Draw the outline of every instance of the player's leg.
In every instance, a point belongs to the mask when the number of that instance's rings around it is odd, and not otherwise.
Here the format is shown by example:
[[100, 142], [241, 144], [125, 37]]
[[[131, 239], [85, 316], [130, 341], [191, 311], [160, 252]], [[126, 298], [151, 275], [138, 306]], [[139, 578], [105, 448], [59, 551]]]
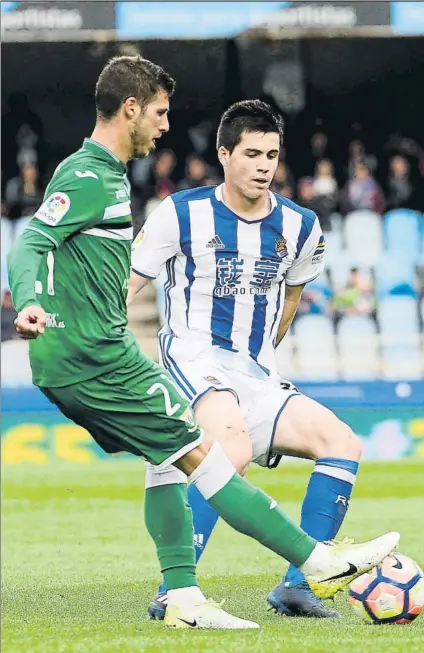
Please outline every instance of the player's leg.
[[[152, 461], [159, 460], [158, 471], [173, 464], [184, 472], [221, 517], [235, 529], [252, 537], [305, 571], [316, 584], [317, 591], [330, 596], [343, 587], [357, 574], [375, 565], [397, 544], [399, 534], [390, 534], [356, 549], [347, 550], [320, 544], [311, 538], [278, 508], [277, 502], [242, 478], [225, 455], [219, 443], [215, 441], [211, 447], [206, 444], [197, 444], [189, 409], [181, 414], [174, 423], [174, 430], [162, 443], [151, 437], [161, 423], [151, 424], [144, 442], [144, 453]], [[174, 396], [166, 381], [166, 375], [160, 375], [169, 393], [170, 401], [168, 408], [181, 400]], [[157, 404], [149, 403], [150, 412], [160, 416]], [[172, 442], [175, 449], [171, 456], [164, 455], [164, 449], [169, 450]], [[168, 609], [173, 599], [173, 592], [168, 591]], [[353, 555], [354, 565], [347, 562], [346, 555]], [[156, 396], [163, 401], [166, 396], [164, 392]], [[152, 395], [152, 388], [148, 387], [147, 394]], [[169, 528], [169, 524], [163, 524], [164, 529]], [[175, 411], [174, 418], [179, 415]]]
[[196, 483], [199, 490], [229, 525], [244, 534], [248, 535], [301, 569], [317, 596], [328, 599], [363, 572], [375, 566], [397, 546], [400, 537], [398, 533], [389, 533], [364, 544], [355, 545], [351, 544], [339, 545], [319, 542], [310, 537], [287, 516], [278, 506], [277, 502], [241, 477], [226, 457], [218, 442], [214, 442], [208, 452], [204, 444], [193, 449], [176, 461], [175, 465], [187, 475], [190, 482]]
[[[132, 373], [122, 378], [122, 371], [66, 388], [43, 390], [48, 397], [66, 416], [87, 429], [107, 453], [126, 451], [139, 455], [143, 453], [153, 463], [160, 463], [174, 454], [183, 455], [185, 450], [198, 446], [204, 437], [192, 418], [192, 412], [183, 399], [177, 395], [170, 384], [150, 362], [142, 376]], [[145, 516], [147, 529], [155, 542], [162, 572], [170, 589], [170, 613], [167, 625], [175, 627], [191, 627], [229, 629], [257, 628], [256, 624], [230, 615], [220, 608], [205, 599], [196, 581], [191, 512], [187, 503], [186, 482], [155, 487], [146, 492], [145, 505]]]
[[[361, 444], [358, 437], [328, 409], [304, 395], [297, 395], [290, 398], [278, 417], [273, 445], [273, 451], [277, 453], [308, 458], [315, 460], [315, 466], [309, 482], [301, 513], [301, 527], [319, 541], [331, 540], [337, 535], [347, 511], [358, 468], [361, 451]], [[317, 602], [308, 590], [303, 574], [295, 566], [291, 565], [282, 583], [271, 592], [268, 600], [273, 607], [283, 614], [306, 614], [310, 616], [335, 616], [334, 612]]]
[[[276, 502], [241, 478], [216, 441], [210, 449], [199, 443], [202, 434], [193, 422], [192, 412], [172, 389], [167, 377], [151, 363], [150, 369], [143, 369], [143, 375], [125, 373], [124, 378], [117, 378], [116, 373], [103, 378], [93, 394], [93, 384], [81, 383], [74, 391], [73, 398], [77, 397], [77, 418], [82, 404], [87, 417], [83, 420], [100, 435], [105, 449], [133, 451], [138, 448], [151, 463], [165, 466], [174, 463], [195, 483], [202, 494], [225, 520], [236, 529], [254, 538], [305, 571], [317, 591], [329, 597], [355, 577], [380, 562], [398, 543], [399, 534], [389, 534], [359, 547], [333, 548], [317, 542], [298, 527], [279, 509]], [[225, 613], [224, 624], [216, 614], [220, 611], [193, 597], [195, 586], [175, 588], [176, 578], [163, 563], [162, 571], [168, 575], [170, 587], [167, 617], [169, 625], [182, 625], [181, 615], [195, 615], [195, 621], [211, 624], [212, 617], [217, 627], [252, 627], [251, 622], [235, 623]], [[165, 562], [172, 558], [174, 567], [181, 567], [179, 574], [187, 573], [194, 561], [187, 554], [182, 562], [180, 552], [173, 551], [173, 530], [170, 523], [161, 520], [161, 530], [157, 525], [155, 518], [150, 530], [154, 533], [160, 559]], [[159, 519], [165, 498], [163, 494], [160, 500], [156, 500], [156, 512]], [[184, 527], [184, 541], [188, 542], [188, 529]], [[181, 506], [181, 500], [174, 503]]]
[[[239, 473], [244, 474], [246, 468], [252, 457], [252, 448], [251, 441], [236, 398], [233, 392], [210, 389], [195, 403], [194, 410], [198, 423], [205, 431], [205, 442], [210, 443], [218, 441], [229, 459]], [[193, 482], [188, 488], [188, 502], [193, 515], [195, 555], [197, 564], [207, 545], [218, 519], [218, 513], [203, 496]], [[174, 467], [162, 472], [157, 473], [151, 465], [146, 472], [146, 488], [162, 483], [179, 482], [186, 482], [185, 477], [181, 477], [181, 472]], [[153, 599], [148, 609], [148, 613], [151, 618], [160, 620], [164, 618], [167, 604], [167, 586], [163, 578], [156, 595]]]
[[[169, 371], [178, 387], [192, 403], [198, 424], [205, 430], [205, 442], [210, 443], [216, 440], [220, 443], [225, 453], [239, 473], [243, 475], [252, 457], [252, 446], [246, 425], [230, 380], [223, 370], [217, 368], [214, 362], [207, 359], [188, 361], [174, 354], [171, 366], [168, 357], [162, 360], [169, 365]], [[218, 519], [218, 514], [200, 493], [195, 484], [188, 486], [188, 501], [193, 514], [195, 551], [197, 563], [205, 549]], [[148, 609], [149, 616], [154, 619], [164, 619], [167, 599], [167, 588], [164, 579]], [[165, 482], [182, 482], [179, 470], [167, 470], [166, 476], [162, 473], [158, 474], [153, 467], [148, 467], [146, 478], [146, 488]]]
[[[199, 425], [205, 432], [205, 442], [212, 444], [215, 440], [220, 443], [224, 452], [239, 473], [243, 475], [252, 458], [252, 447], [246, 424], [243, 418], [235, 395], [231, 392], [210, 390], [195, 403], [194, 408], [196, 419]], [[188, 486], [188, 500], [193, 513], [195, 552], [197, 563], [206, 547], [218, 519], [218, 514], [214, 509], [204, 498], [194, 483]]]

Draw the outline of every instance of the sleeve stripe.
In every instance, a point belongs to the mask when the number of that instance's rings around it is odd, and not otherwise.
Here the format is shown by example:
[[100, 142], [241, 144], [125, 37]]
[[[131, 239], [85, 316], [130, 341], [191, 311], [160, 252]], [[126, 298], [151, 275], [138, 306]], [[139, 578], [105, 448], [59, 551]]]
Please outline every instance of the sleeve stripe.
[[312, 220], [310, 215], [302, 215], [301, 229], [300, 230], [297, 245], [296, 259], [299, 257], [306, 242], [311, 235], [316, 221], [316, 217], [315, 214]]
[[139, 276], [152, 280], [153, 280], [157, 277], [150, 276], [146, 274], [139, 271], [132, 267], [132, 272], [133, 272]]
[[27, 226], [26, 229], [29, 230], [39, 233], [46, 237], [48, 239], [55, 244], [56, 247], [59, 247], [59, 244], [53, 237], [39, 229], [33, 226]]

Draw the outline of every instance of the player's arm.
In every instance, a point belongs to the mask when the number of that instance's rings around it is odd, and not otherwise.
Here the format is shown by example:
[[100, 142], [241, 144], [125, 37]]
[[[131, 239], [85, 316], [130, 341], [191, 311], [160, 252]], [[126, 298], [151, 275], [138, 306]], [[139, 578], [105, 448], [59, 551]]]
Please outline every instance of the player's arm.
[[133, 301], [138, 292], [142, 290], [149, 282], [149, 279], [132, 272], [128, 283], [127, 306], [129, 306]]
[[17, 332], [27, 338], [35, 338], [44, 331], [45, 315], [35, 293], [35, 285], [40, 265], [46, 253], [61, 246], [65, 240], [83, 228], [99, 222], [104, 214], [102, 184], [99, 178], [77, 178], [60, 183], [58, 178], [56, 184], [57, 190], [50, 189], [44, 201], [21, 235], [17, 238], [8, 256], [8, 273], [13, 302], [18, 315], [15, 322]]
[[278, 329], [275, 343], [275, 347], [278, 346], [286, 334], [292, 322], [297, 311], [305, 284], [301, 284], [297, 286], [285, 286], [285, 294], [283, 310]]
[[147, 285], [148, 281], [157, 278], [164, 264], [180, 251], [180, 232], [177, 214], [173, 198], [169, 196], [150, 214], [134, 242], [132, 249], [132, 270], [128, 287], [127, 306], [131, 303], [138, 292]]
[[275, 342], [275, 348], [279, 345], [287, 332], [292, 322], [297, 311], [303, 290], [306, 284], [318, 277], [324, 268], [324, 254], [325, 244], [321, 228], [316, 215], [310, 233], [296, 259], [287, 272], [285, 283], [285, 296], [283, 310], [279, 325]]

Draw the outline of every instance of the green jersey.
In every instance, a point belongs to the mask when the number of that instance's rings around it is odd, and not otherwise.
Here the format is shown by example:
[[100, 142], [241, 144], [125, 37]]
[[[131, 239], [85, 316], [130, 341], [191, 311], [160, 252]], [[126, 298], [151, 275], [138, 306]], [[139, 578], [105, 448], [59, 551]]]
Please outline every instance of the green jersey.
[[35, 237], [48, 239], [50, 243], [49, 251], [44, 253], [35, 286], [36, 298], [47, 314], [45, 334], [30, 342], [30, 356], [34, 384], [47, 387], [59, 387], [76, 383], [102, 374], [135, 361], [139, 355], [139, 348], [132, 333], [127, 328], [126, 296], [130, 269], [130, 256], [133, 232], [130, 204], [130, 189], [126, 174], [126, 166], [109, 150], [95, 141], [86, 138], [82, 148], [62, 162], [56, 170], [46, 190], [44, 201], [26, 228]]

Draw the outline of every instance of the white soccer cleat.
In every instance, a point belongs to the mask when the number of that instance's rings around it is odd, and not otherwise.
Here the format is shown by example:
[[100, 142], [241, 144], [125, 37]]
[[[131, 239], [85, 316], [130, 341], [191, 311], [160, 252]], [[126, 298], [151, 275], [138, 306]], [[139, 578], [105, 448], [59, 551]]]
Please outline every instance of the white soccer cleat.
[[259, 625], [254, 622], [241, 619], [233, 616], [224, 611], [221, 605], [209, 599], [199, 604], [188, 607], [183, 607], [168, 604], [164, 620], [165, 626], [173, 628], [212, 629], [238, 630], [241, 629], [258, 629]]
[[396, 532], [391, 532], [364, 543], [353, 544], [352, 542], [339, 542], [318, 543], [311, 555], [301, 568], [312, 590], [318, 597], [323, 599], [333, 597], [337, 592], [342, 590], [355, 578], [380, 564], [382, 560], [397, 548], [400, 538], [400, 534]]

